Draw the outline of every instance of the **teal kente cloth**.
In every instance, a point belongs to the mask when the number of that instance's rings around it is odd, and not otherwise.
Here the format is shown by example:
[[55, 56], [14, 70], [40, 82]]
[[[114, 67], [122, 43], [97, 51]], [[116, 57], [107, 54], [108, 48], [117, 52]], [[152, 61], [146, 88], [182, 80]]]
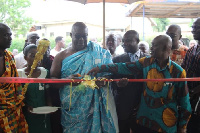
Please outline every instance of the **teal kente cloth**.
[[[66, 85], [66, 86], [60, 89], [61, 108], [62, 112], [61, 123], [62, 124], [64, 133], [103, 133], [101, 132], [110, 133], [114, 133], [118, 132], [118, 127], [116, 111], [113, 97], [109, 89], [109, 96], [107, 102], [107, 87], [96, 89], [86, 88], [85, 91], [81, 91], [77, 90], [76, 86], [72, 86], [71, 107], [70, 104], [70, 85]], [[72, 55], [65, 58], [62, 63], [61, 76], [63, 79], [73, 74], [77, 74], [78, 73], [82, 75], [87, 74], [88, 71], [94, 67], [101, 64], [107, 64], [112, 63], [112, 59], [110, 53], [95, 43], [89, 42], [87, 48]], [[108, 111], [107, 113], [106, 106], [108, 102]], [[97, 76], [104, 76], [102, 74]], [[70, 105], [70, 111], [68, 110]]]

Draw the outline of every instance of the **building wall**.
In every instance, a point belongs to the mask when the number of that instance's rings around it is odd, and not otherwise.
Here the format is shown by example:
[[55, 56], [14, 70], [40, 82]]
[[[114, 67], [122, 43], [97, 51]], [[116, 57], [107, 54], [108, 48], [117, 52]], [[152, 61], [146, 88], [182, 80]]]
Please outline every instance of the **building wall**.
[[[61, 23], [47, 24], [43, 23], [39, 24], [42, 25], [43, 29], [38, 32], [41, 36], [49, 38], [50, 37], [62, 36], [65, 37], [70, 36], [70, 34], [72, 26], [75, 22], [67, 22], [65, 23]], [[89, 24], [86, 23], [86, 24], [88, 28], [88, 36], [91, 37], [89, 36], [96, 37], [102, 37], [103, 33], [103, 30], [102, 26], [95, 25]]]

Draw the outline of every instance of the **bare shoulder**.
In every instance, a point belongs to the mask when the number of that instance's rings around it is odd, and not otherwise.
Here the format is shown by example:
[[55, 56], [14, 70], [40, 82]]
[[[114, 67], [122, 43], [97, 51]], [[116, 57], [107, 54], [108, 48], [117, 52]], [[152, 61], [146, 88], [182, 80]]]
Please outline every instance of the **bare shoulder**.
[[61, 61], [65, 59], [67, 57], [71, 55], [71, 48], [68, 48], [64, 50], [57, 54], [55, 57], [56, 61], [58, 59]]
[[57, 54], [54, 59], [52, 64], [50, 72], [52, 78], [53, 77], [60, 78], [61, 76], [62, 61], [67, 57], [71, 55], [72, 51], [71, 53], [72, 50], [69, 48], [66, 49]]

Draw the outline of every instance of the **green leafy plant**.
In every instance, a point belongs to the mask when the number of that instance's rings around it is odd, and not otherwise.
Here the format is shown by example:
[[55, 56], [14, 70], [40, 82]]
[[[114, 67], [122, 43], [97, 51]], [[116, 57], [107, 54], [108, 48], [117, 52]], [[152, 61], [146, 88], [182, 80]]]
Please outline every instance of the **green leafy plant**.
[[[15, 49], [19, 49], [18, 50], [20, 53], [23, 49], [25, 43], [25, 39], [27, 38], [13, 38], [12, 43], [12, 44], [8, 50], [12, 52], [14, 48]], [[55, 38], [51, 37], [52, 38], [47, 38], [50, 42], [50, 47], [51, 49], [55, 47]], [[71, 41], [71, 37], [67, 37], [65, 40], [67, 41], [65, 41], [66, 43], [66, 48], [68, 45]], [[42, 36], [41, 38], [43, 38]]]
[[157, 25], [155, 26], [153, 26], [153, 30], [157, 32], [162, 32], [166, 30], [166, 26], [169, 25], [169, 21], [170, 22], [168, 18], [154, 18], [153, 20], [155, 21]]
[[34, 22], [32, 18], [25, 16], [25, 11], [27, 7], [30, 7], [31, 3], [30, 4], [30, 0], [0, 0], [0, 22], [7, 24], [12, 30], [13, 31], [15, 36], [21, 35], [19, 34], [25, 35], [30, 28], [33, 22]]

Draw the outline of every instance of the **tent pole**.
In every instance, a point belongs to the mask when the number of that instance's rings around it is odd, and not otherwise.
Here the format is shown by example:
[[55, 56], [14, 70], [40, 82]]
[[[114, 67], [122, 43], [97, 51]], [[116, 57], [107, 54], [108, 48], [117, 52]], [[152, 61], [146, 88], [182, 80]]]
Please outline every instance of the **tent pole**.
[[145, 32], [144, 27], [145, 29], [144, 24], [145, 12], [145, 5], [143, 3], [143, 41], [145, 41]]
[[105, 49], [105, 0], [103, 0], [103, 46]]
[[132, 26], [132, 15], [131, 18], [131, 31], [133, 29]]

